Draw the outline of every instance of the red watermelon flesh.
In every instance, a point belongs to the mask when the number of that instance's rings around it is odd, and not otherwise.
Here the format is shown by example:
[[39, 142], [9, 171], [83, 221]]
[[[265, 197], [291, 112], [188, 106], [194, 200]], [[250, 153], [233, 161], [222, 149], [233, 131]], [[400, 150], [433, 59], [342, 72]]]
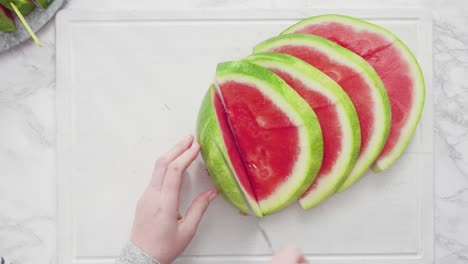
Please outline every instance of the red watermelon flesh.
[[347, 66], [342, 64], [338, 61], [330, 59], [327, 54], [323, 53], [308, 46], [292, 45], [286, 45], [274, 49], [271, 51], [292, 55], [305, 61], [322, 71], [339, 84], [346, 92], [348, 94], [354, 105], [359, 118], [360, 124], [367, 124], [361, 126], [361, 153], [367, 148], [370, 137], [372, 133], [375, 119], [373, 101], [371, 95], [371, 88], [359, 73]]
[[361, 145], [360, 152], [355, 165], [344, 183], [339, 187], [338, 191], [343, 191], [360, 179], [365, 172], [372, 164], [380, 153], [387, 138], [390, 124], [390, 107], [387, 94], [381, 80], [371, 65], [358, 55], [326, 39], [308, 34], [286, 34], [265, 41], [259, 44], [254, 48], [254, 52], [274, 52], [287, 54], [298, 58], [313, 66], [331, 78], [346, 92], [353, 104], [357, 114], [361, 130]]
[[382, 80], [388, 93], [392, 111], [391, 128], [386, 144], [373, 166], [374, 170], [379, 171], [386, 169], [399, 157], [406, 147], [413, 134], [420, 117], [424, 103], [424, 82], [420, 68], [414, 56], [404, 44], [392, 33], [376, 25], [360, 20], [349, 17], [337, 15], [325, 15], [307, 19], [293, 26], [283, 33], [304, 33], [317, 35], [332, 41], [358, 54], [371, 64]]
[[217, 92], [214, 98], [214, 107], [216, 114], [218, 122], [219, 127], [223, 137], [225, 147], [231, 163], [236, 175], [236, 177], [240, 184], [244, 189], [247, 195], [257, 200], [255, 194], [252, 189], [250, 181], [243, 163], [238, 151], [235, 140], [231, 132], [226, 113], [220, 96]]
[[319, 121], [322, 131], [324, 144], [322, 165], [318, 175], [314, 183], [308, 191], [310, 192], [319, 181], [321, 176], [326, 175], [333, 167], [342, 149], [342, 130], [340, 122], [339, 123], [340, 118], [335, 105], [330, 103], [328, 98], [322, 94], [308, 88], [299, 80], [294, 78], [287, 73], [278, 69], [269, 68], [281, 78], [292, 88], [307, 101], [315, 112]]
[[391, 47], [392, 42], [368, 31], [361, 31], [357, 32], [348, 25], [345, 25], [341, 23], [331, 22], [332, 23], [320, 24], [313, 24], [305, 26], [294, 31], [294, 33], [300, 33], [313, 34], [325, 38], [353, 51], [360, 51], [357, 53], [363, 57], [373, 56], [372, 55]]
[[254, 87], [247, 84], [234, 81], [228, 81], [220, 85], [227, 113], [233, 132], [236, 136], [237, 144], [250, 178], [250, 182], [258, 200], [259, 201], [271, 195], [286, 179], [291, 173], [295, 164], [299, 151], [297, 147], [299, 143], [298, 130], [296, 126], [292, 124], [288, 116], [279, 109], [273, 102]]
[[413, 104], [414, 96], [412, 89], [414, 83], [412, 79], [408, 77], [409, 66], [397, 60], [399, 55], [399, 51], [392, 47], [376, 52], [364, 57], [374, 68], [380, 75], [387, 89], [391, 105], [392, 113], [392, 124], [389, 136], [385, 145], [379, 157], [383, 157], [389, 154], [401, 138], [401, 132], [407, 124], [407, 117]]
[[412, 103], [413, 98], [412, 88], [413, 84], [412, 80], [408, 76], [409, 68], [407, 64], [403, 63], [399, 60], [400, 54], [396, 47], [392, 46], [392, 41], [384, 38], [374, 33], [366, 31], [362, 31], [356, 32], [350, 25], [346, 25], [339, 23], [327, 23], [307, 26], [294, 33], [306, 33], [320, 36], [330, 40], [358, 54], [365, 59], [372, 65], [379, 75], [384, 83], [390, 100], [392, 112], [392, 123], [390, 133], [382, 151], [380, 155], [386, 155], [396, 143], [400, 135], [401, 130], [405, 124], [404, 120]]

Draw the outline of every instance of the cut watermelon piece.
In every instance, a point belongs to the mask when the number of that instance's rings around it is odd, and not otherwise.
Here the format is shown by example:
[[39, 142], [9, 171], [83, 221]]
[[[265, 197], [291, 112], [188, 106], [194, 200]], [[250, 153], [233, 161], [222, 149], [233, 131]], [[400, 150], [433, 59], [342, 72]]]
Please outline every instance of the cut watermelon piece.
[[11, 11], [1, 4], [0, 5], [0, 31], [7, 32], [12, 32], [16, 31], [16, 27], [14, 23], [13, 17], [11, 13]]
[[4, 5], [6, 7], [11, 10], [13, 10], [12, 5], [11, 7], [10, 2], [14, 3], [23, 16], [25, 16], [31, 13], [36, 7], [36, 5], [31, 1], [33, 0], [0, 0], [0, 4]]
[[249, 206], [255, 214], [260, 217], [262, 216], [259, 207], [252, 189], [250, 185], [248, 177], [240, 157], [233, 137], [231, 133], [224, 108], [220, 96], [212, 85], [204, 98], [199, 113], [197, 123], [197, 139], [201, 147], [201, 153], [205, 161], [209, 174], [212, 178], [215, 185], [222, 195], [233, 205], [244, 213], [249, 214]]
[[321, 130], [316, 116], [311, 107], [279, 77], [267, 69], [245, 61], [220, 63], [217, 68], [216, 81], [221, 91], [229, 122], [241, 156], [248, 174], [250, 183], [257, 199], [261, 212], [265, 215], [273, 213], [296, 201], [308, 188], [314, 180], [320, 168], [323, 156], [323, 143]]
[[340, 86], [324, 73], [305, 62], [292, 56], [278, 53], [258, 53], [245, 59], [270, 70], [279, 76], [292, 88], [305, 99], [316, 113], [322, 130], [324, 149], [322, 165], [317, 177], [311, 186], [299, 200], [302, 207], [306, 210], [317, 205], [335, 192], [346, 179], [350, 171], [354, 166], [359, 153], [361, 143], [360, 126], [357, 114], [353, 104], [349, 97]]
[[328, 39], [360, 55], [373, 66], [385, 85], [391, 104], [392, 118], [390, 134], [382, 151], [372, 167], [376, 171], [381, 171], [391, 166], [400, 156], [407, 146], [417, 126], [423, 109], [425, 98], [425, 88], [423, 76], [418, 62], [407, 46], [391, 32], [374, 24], [350, 17], [339, 15], [323, 15], [304, 20], [287, 29], [284, 33], [305, 33], [317, 35]]
[[381, 151], [387, 138], [390, 126], [391, 113], [387, 94], [382, 82], [377, 74], [372, 67], [366, 61], [356, 54], [332, 42], [320, 37], [306, 34], [290, 34], [276, 37], [265, 41], [255, 47], [254, 52], [264, 52], [268, 51], [272, 52], [285, 53], [294, 56], [303, 60], [322, 71], [339, 84], [350, 97], [356, 109], [360, 123], [361, 133], [361, 146], [360, 153], [355, 165], [347, 179], [341, 186], [338, 191], [343, 191], [356, 182], [373, 163]]

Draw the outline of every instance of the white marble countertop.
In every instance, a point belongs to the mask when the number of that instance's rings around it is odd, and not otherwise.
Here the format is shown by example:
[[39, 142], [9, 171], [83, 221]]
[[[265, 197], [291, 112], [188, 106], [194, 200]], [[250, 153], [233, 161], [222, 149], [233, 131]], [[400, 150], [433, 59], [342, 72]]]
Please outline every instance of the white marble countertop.
[[[54, 112], [55, 80], [55, 23], [51, 21], [38, 35], [45, 46], [40, 50], [30, 41], [0, 56], [0, 254], [17, 263], [31, 264], [55, 263], [55, 116]], [[464, 0], [390, 0], [384, 1], [360, 0], [347, 1], [287, 0], [186, 0], [170, 1], [140, 0], [131, 1], [117, 0], [72, 0], [65, 8], [93, 9], [184, 8], [246, 8], [337, 7], [342, 5], [362, 8], [377, 7], [432, 7], [434, 14], [433, 34], [435, 126], [435, 172], [436, 198], [435, 233], [436, 264], [453, 264], [468, 263], [468, 87], [465, 83], [468, 67], [468, 2]], [[128, 7], [129, 2], [134, 6]]]

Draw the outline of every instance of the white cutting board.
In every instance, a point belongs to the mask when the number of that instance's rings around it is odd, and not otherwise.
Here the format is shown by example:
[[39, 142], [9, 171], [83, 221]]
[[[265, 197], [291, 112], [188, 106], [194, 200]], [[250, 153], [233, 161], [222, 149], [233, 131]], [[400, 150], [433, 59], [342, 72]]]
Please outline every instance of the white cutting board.
[[[364, 18], [392, 30], [412, 49], [422, 66], [427, 84], [427, 99], [423, 117], [408, 150], [393, 167], [378, 175], [370, 172], [350, 190], [335, 196], [315, 209], [305, 212], [295, 205], [280, 213], [262, 219], [260, 223], [275, 249], [289, 243], [295, 243], [301, 247], [313, 263], [344, 264], [398, 264], [431, 263], [433, 258], [433, 165], [431, 59], [431, 21], [429, 16], [420, 10], [278, 10], [114, 12], [65, 11], [58, 14], [57, 23], [58, 208], [58, 264], [107, 264], [113, 261], [128, 238], [136, 200], [148, 181], [154, 160], [183, 136], [194, 131], [196, 115], [202, 98], [214, 76], [216, 64], [224, 60], [239, 59], [249, 54], [256, 43], [279, 33], [288, 26], [305, 17], [325, 13], [342, 13]], [[194, 240], [178, 263], [267, 263], [271, 251], [254, 218], [240, 215], [220, 197], [209, 209]], [[200, 158], [188, 170], [183, 188], [183, 208], [198, 193], [212, 186]]]

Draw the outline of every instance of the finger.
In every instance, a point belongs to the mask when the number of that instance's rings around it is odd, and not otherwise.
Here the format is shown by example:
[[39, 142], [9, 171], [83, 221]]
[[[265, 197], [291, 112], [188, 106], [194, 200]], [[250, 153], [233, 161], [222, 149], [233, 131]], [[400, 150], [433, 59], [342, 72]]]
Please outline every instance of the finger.
[[182, 216], [179, 212], [177, 218], [178, 221], [184, 218]]
[[164, 178], [162, 189], [162, 194], [164, 198], [165, 202], [165, 207], [170, 210], [174, 211], [178, 210], [179, 204], [180, 189], [182, 182], [182, 177], [184, 172], [197, 156], [200, 150], [200, 146], [195, 143], [192, 147], [183, 153], [177, 158], [169, 164], [166, 174]]
[[192, 203], [189, 208], [185, 216], [182, 221], [181, 228], [182, 232], [190, 239], [193, 237], [210, 203], [217, 197], [218, 193], [216, 190], [210, 190], [200, 194]]
[[277, 253], [276, 253], [272, 260], [272, 264], [293, 264], [301, 263], [304, 261], [304, 257], [302, 251], [297, 247], [292, 245], [281, 248]]
[[[304, 255], [301, 255], [299, 261], [298, 259], [298, 264], [309, 264], [308, 260], [306, 259]], [[302, 252], [299, 253], [303, 254]]]
[[299, 251], [298, 250], [299, 256], [298, 263], [307, 263], [307, 260], [300, 249], [298, 249]]
[[168, 165], [188, 149], [192, 145], [193, 141], [193, 137], [191, 135], [180, 141], [169, 151], [160, 157], [155, 163], [150, 183], [148, 187], [155, 190], [160, 190], [167, 170]]
[[301, 250], [301, 249], [294, 245], [287, 245], [289, 246], [285, 246], [282, 251], [283, 255], [287, 255], [293, 257], [294, 257], [294, 259], [298, 261], [303, 260], [303, 254]]

